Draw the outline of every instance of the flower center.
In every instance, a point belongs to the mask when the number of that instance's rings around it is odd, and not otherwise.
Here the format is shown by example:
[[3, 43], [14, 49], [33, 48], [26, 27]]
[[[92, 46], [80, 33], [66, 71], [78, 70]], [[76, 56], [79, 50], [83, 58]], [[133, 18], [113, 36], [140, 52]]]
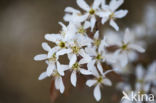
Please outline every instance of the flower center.
[[112, 12], [109, 17], [111, 18], [109, 19], [114, 19], [115, 14]]
[[52, 57], [47, 60], [49, 61], [56, 61], [56, 54], [54, 54], [51, 56]]
[[97, 60], [99, 60], [103, 59], [101, 55], [99, 53], [96, 57]]
[[102, 83], [103, 79], [101, 76], [97, 79], [97, 80], [98, 83]]
[[75, 65], [74, 63], [72, 67], [73, 69], [74, 70], [78, 70], [79, 69], [79, 65], [76, 61]]
[[61, 48], [65, 48], [65, 42], [62, 42], [62, 40], [59, 44], [59, 45]]
[[79, 52], [80, 48], [76, 46], [72, 47], [73, 54], [74, 53], [78, 54], [77, 53]]
[[60, 34], [64, 36], [65, 36], [66, 33], [64, 31], [60, 31]]
[[78, 30], [78, 33], [83, 34], [86, 32], [84, 28], [82, 27], [81, 26]]
[[56, 77], [60, 77], [60, 75], [57, 70], [54, 70], [52, 76]]
[[89, 13], [92, 15], [95, 14], [95, 10], [94, 9], [90, 9]]
[[123, 50], [127, 50], [128, 46], [128, 44], [123, 44], [121, 48]]
[[99, 46], [101, 42], [100, 40], [94, 40], [94, 44], [95, 46]]

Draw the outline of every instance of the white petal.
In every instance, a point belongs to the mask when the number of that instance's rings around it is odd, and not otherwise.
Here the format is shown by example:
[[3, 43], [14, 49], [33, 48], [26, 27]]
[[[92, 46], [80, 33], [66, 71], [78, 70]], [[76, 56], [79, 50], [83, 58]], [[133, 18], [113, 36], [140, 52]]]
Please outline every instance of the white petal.
[[103, 69], [100, 62], [98, 62], [97, 65], [97, 67], [101, 74], [103, 74]]
[[71, 7], [66, 7], [64, 11], [66, 12], [73, 13], [80, 13], [80, 11], [75, 9]]
[[63, 31], [67, 31], [67, 29], [66, 25], [65, 25], [61, 22], [58, 23], [62, 26], [62, 29]]
[[48, 53], [48, 58], [51, 58], [53, 55], [54, 54], [61, 48], [58, 46], [56, 46], [52, 48]]
[[87, 65], [88, 70], [92, 72], [92, 76], [93, 75], [97, 77], [99, 77], [99, 74], [94, 64], [95, 64], [95, 59], [94, 61], [90, 61]]
[[92, 16], [90, 21], [91, 23], [91, 31], [93, 31], [96, 21], [96, 20], [95, 16]]
[[93, 9], [98, 9], [100, 4], [102, 0], [94, 0], [93, 5]]
[[114, 15], [116, 15], [113, 17], [118, 18], [122, 18], [126, 16], [128, 12], [128, 10], [120, 10], [116, 12], [115, 13]]
[[99, 38], [99, 31], [96, 31], [95, 35], [94, 33], [94, 39], [98, 40]]
[[77, 78], [76, 73], [76, 71], [73, 71], [71, 75], [71, 78], [70, 79], [73, 86], [76, 87]]
[[46, 34], [45, 37], [46, 40], [56, 43], [58, 40], [61, 40], [61, 36], [58, 34]]
[[38, 54], [40, 55], [36, 55], [34, 58], [34, 60], [38, 61], [47, 59], [47, 54]]
[[89, 5], [83, 0], [77, 0], [77, 5], [82, 9], [86, 11], [89, 11], [90, 9]]
[[75, 18], [73, 18], [74, 20], [79, 22], [83, 22], [87, 19], [89, 15], [87, 14], [85, 14], [80, 16], [78, 15], [77, 14]]
[[51, 76], [52, 73], [55, 68], [55, 64], [54, 63], [50, 63], [50, 65], [49, 63], [46, 71], [48, 76]]
[[126, 53], [124, 51], [123, 53], [120, 57], [119, 55], [120, 59], [122, 68], [123, 66], [124, 68], [127, 64], [128, 62], [128, 57]]
[[130, 44], [129, 47], [130, 48], [135, 50], [141, 53], [144, 53], [145, 51], [145, 49], [140, 46], [136, 44]]
[[119, 31], [119, 28], [115, 21], [111, 19], [110, 21], [110, 25], [117, 31]]
[[110, 4], [109, 4], [112, 11], [115, 11], [117, 9], [123, 4], [124, 0], [111, 0]]
[[95, 80], [87, 80], [86, 83], [87, 86], [90, 87], [96, 84], [97, 81]]
[[143, 65], [137, 65], [136, 69], [136, 73], [137, 79], [140, 79], [138, 80], [143, 79], [144, 75], [145, 72], [143, 67], [141, 66]]
[[57, 57], [61, 55], [67, 54], [72, 52], [72, 49], [63, 49], [59, 51], [56, 53], [56, 55]]
[[65, 89], [62, 78], [60, 76], [60, 92], [63, 93]]
[[42, 43], [42, 48], [46, 51], [50, 51], [51, 49], [51, 47], [45, 42]]
[[55, 87], [58, 91], [60, 88], [60, 79], [61, 78], [57, 77], [55, 79]]
[[38, 79], [41, 80], [46, 79], [44, 78], [48, 77], [46, 72], [42, 72], [44, 73], [41, 73]]
[[108, 70], [104, 72], [103, 75], [104, 76], [109, 73], [114, 71], [112, 70]]
[[61, 66], [59, 62], [57, 62], [57, 69], [59, 74], [63, 76], [64, 76], [64, 71]]
[[91, 25], [90, 22], [86, 21], [85, 21], [84, 25], [84, 29], [88, 29], [90, 26]]
[[96, 54], [96, 48], [92, 47], [86, 47], [85, 49], [86, 53], [90, 55], [91, 56], [96, 56], [97, 52]]
[[74, 53], [70, 59], [69, 67], [70, 69], [73, 65], [74, 64], [76, 63], [77, 59], [76, 55]]
[[124, 39], [125, 40], [123, 40], [125, 44], [130, 43], [128, 42], [132, 42], [133, 38], [134, 39], [129, 29], [128, 28], [125, 30]]
[[96, 100], [97, 101], [98, 101], [102, 98], [101, 97], [100, 85], [98, 84], [94, 89], [94, 96]]
[[107, 85], [108, 86], [112, 86], [112, 84], [111, 80], [107, 79], [109, 78], [104, 78], [103, 80], [103, 84]]
[[65, 14], [63, 18], [65, 20], [63, 21], [69, 22], [72, 18], [73, 15], [69, 14]]
[[81, 68], [80, 69], [80, 73], [84, 75], [91, 75], [92, 73], [88, 70]]
[[91, 57], [87, 56], [89, 57], [82, 58], [79, 62], [79, 64], [85, 64], [90, 62], [91, 61]]
[[108, 20], [108, 18], [102, 18], [102, 22], [101, 20], [102, 24], [105, 24]]

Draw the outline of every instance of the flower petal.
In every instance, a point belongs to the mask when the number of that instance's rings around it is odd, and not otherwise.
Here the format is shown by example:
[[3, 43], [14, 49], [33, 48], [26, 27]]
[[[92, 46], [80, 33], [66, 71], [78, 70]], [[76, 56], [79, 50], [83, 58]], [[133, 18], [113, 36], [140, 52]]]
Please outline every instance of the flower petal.
[[112, 84], [111, 80], [107, 79], [109, 78], [104, 78], [103, 80], [103, 84], [108, 86], [112, 86]]
[[95, 80], [87, 80], [86, 83], [87, 86], [90, 87], [94, 85], [94, 83], [95, 85], [97, 81]]
[[71, 7], [66, 7], [64, 11], [70, 13], [80, 13], [80, 11], [75, 9]]
[[98, 9], [100, 4], [102, 0], [94, 0], [93, 5], [92, 9], [93, 8], [94, 9]]
[[122, 18], [126, 16], [128, 12], [128, 10], [120, 10], [116, 12], [115, 13], [114, 15], [116, 15], [113, 17], [118, 18]]
[[62, 78], [60, 76], [60, 93], [63, 93], [65, 89]]
[[123, 4], [124, 0], [111, 0], [110, 4], [109, 5], [111, 10], [114, 11], [117, 9]]
[[44, 78], [48, 77], [46, 72], [42, 72], [44, 73], [41, 73], [38, 79], [41, 80], [46, 79]]
[[62, 49], [56, 53], [56, 55], [57, 57], [61, 55], [67, 54], [72, 52], [72, 49]]
[[98, 40], [99, 38], [99, 31], [96, 31], [95, 35], [94, 33], [94, 39]]
[[69, 67], [70, 69], [73, 65], [73, 63], [74, 65], [77, 60], [77, 58], [75, 54], [74, 53], [70, 59]]
[[103, 69], [100, 62], [98, 62], [97, 65], [97, 67], [101, 74], [103, 74]]
[[57, 34], [46, 34], [45, 37], [45, 39], [54, 43], [55, 43], [59, 40], [61, 40], [61, 35]]
[[145, 49], [140, 46], [136, 44], [130, 44], [129, 47], [130, 48], [135, 50], [141, 53], [144, 53], [145, 51]]
[[76, 71], [73, 71], [71, 75], [71, 78], [70, 79], [73, 86], [76, 87], [77, 78], [76, 73]]
[[91, 75], [92, 73], [88, 70], [81, 68], [80, 69], [80, 73], [84, 75]]
[[55, 64], [54, 63], [50, 63], [50, 65], [49, 63], [46, 71], [48, 76], [51, 76], [52, 73], [55, 68]]
[[57, 69], [59, 74], [63, 76], [64, 76], [64, 71], [61, 66], [58, 60], [57, 63]]
[[96, 20], [95, 16], [92, 16], [90, 21], [91, 25], [91, 30], [92, 32], [95, 26]]
[[86, 21], [85, 21], [84, 25], [84, 29], [88, 29], [90, 26], [91, 25], [90, 22]]
[[55, 79], [55, 87], [58, 91], [60, 88], [60, 79], [61, 78], [57, 77]]
[[49, 43], [43, 42], [42, 44], [42, 48], [46, 51], [50, 51], [51, 49], [51, 47], [47, 44]]
[[94, 93], [93, 93], [96, 100], [96, 101], [100, 101], [101, 97], [100, 85], [98, 84], [94, 89]]
[[112, 19], [110, 21], [110, 25], [117, 31], [119, 31], [119, 28], [115, 21]]
[[77, 0], [77, 5], [82, 9], [86, 11], [89, 11], [90, 9], [89, 5], [83, 0]]
[[34, 58], [35, 61], [38, 61], [47, 59], [47, 54], [38, 54], [40, 55], [36, 55]]

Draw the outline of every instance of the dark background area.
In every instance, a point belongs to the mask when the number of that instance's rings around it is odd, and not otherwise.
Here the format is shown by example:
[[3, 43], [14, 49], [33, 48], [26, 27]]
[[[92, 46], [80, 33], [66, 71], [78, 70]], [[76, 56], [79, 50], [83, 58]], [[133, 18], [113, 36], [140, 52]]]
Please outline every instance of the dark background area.
[[[46, 53], [41, 49], [41, 44], [44, 40], [44, 34], [49, 33], [57, 33], [61, 27], [58, 25], [58, 21], [63, 21], [64, 9], [66, 6], [70, 6], [78, 8], [76, 4], [75, 0], [0, 0], [0, 103], [50, 103], [50, 78], [40, 81], [39, 82], [38, 77], [41, 72], [45, 71], [47, 65], [43, 62], [37, 62], [32, 59], [37, 54], [42, 53]], [[129, 11], [128, 15], [124, 18], [117, 21], [121, 27], [128, 27], [136, 23], [141, 23], [144, 10], [144, 5], [155, 0], [125, 0], [125, 4], [121, 7], [124, 9], [128, 9]], [[95, 101], [92, 95], [92, 88], [78, 89], [74, 88], [66, 95], [61, 95], [56, 101], [56, 103], [94, 103]], [[103, 90], [103, 98], [101, 103], [110, 103], [109, 99], [108, 97], [115, 91], [111, 88], [107, 87]]]

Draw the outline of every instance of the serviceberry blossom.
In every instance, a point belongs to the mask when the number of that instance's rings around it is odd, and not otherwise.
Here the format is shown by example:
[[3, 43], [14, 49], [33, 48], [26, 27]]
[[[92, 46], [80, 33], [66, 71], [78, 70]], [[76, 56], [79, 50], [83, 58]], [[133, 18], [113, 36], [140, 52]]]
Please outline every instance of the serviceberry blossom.
[[135, 41], [135, 39], [133, 35], [129, 30], [130, 29], [126, 29], [124, 36], [122, 40], [116, 42], [116, 44], [119, 48], [116, 50], [115, 55], [120, 60], [121, 64], [123, 67], [127, 65], [125, 64], [127, 64], [129, 59], [131, 60], [135, 60], [135, 59], [137, 55], [136, 56], [136, 51], [141, 53], [145, 52], [145, 51], [144, 47], [143, 49], [141, 45], [136, 42], [138, 41]]
[[119, 27], [115, 21], [116, 19], [120, 19], [126, 16], [128, 12], [128, 10], [120, 10], [116, 11], [124, 2], [124, 0], [111, 0], [108, 6], [105, 2], [101, 2], [103, 3], [102, 6], [102, 10], [99, 16], [102, 17], [102, 21], [101, 21], [103, 25], [106, 21], [110, 20], [109, 21], [109, 24], [117, 31], [119, 31]]
[[[65, 89], [62, 78], [61, 74], [58, 74], [60, 73], [56, 70], [58, 69], [54, 69], [51, 75], [54, 79], [55, 81], [55, 88], [58, 90], [60, 90], [60, 93], [63, 93]], [[43, 72], [39, 77], [39, 80], [41, 80], [47, 77], [48, 77], [47, 72]]]
[[91, 62], [90, 62], [88, 66], [89, 66], [88, 69], [92, 74], [95, 78], [93, 79], [88, 80], [87, 79], [86, 84], [88, 87], [95, 86], [93, 94], [96, 100], [99, 101], [101, 99], [101, 95], [100, 86], [101, 88], [103, 84], [104, 85], [111, 86], [112, 84], [111, 80], [106, 77], [106, 73], [107, 74], [111, 72], [113, 71], [111, 70], [109, 70], [105, 72], [103, 72], [103, 69], [101, 65], [99, 64], [97, 64], [97, 69], [98, 67], [99, 73], [97, 70], [94, 64], [96, 64]]
[[[129, 97], [131, 97], [131, 92], [143, 94], [149, 94], [151, 91], [152, 93], [155, 92], [155, 88], [154, 88], [156, 77], [156, 62], [154, 61], [151, 65], [150, 64], [146, 70], [141, 64], [140, 66], [140, 64], [136, 66], [135, 71], [135, 75], [136, 77], [134, 85], [134, 88], [132, 88], [131, 84], [127, 82], [121, 82], [117, 84], [117, 88], [120, 90], [125, 92], [129, 94]], [[131, 102], [131, 101], [124, 99], [122, 99], [120, 103], [127, 103]], [[139, 101], [136, 103], [144, 103], [140, 101]]]
[[[139, 54], [145, 52], [144, 46], [145, 42], [141, 40], [143, 36], [141, 35], [145, 30], [140, 32], [139, 29], [130, 31], [129, 29], [126, 29], [125, 32], [119, 31], [119, 27], [115, 20], [120, 19], [126, 16], [129, 10], [124, 10], [122, 9], [118, 10], [120, 6], [124, 3], [124, 0], [112, 0], [107, 4], [105, 0], [93, 0], [93, 4], [89, 5], [83, 0], [76, 0], [77, 5], [83, 10], [78, 10], [68, 6], [64, 9], [65, 13], [63, 20], [67, 23], [59, 22], [58, 23], [63, 28], [57, 33], [49, 33], [45, 35], [45, 39], [50, 43], [42, 42], [42, 48], [48, 53], [44, 54], [35, 55], [34, 60], [39, 61], [44, 60], [48, 66], [46, 70], [39, 76], [39, 80], [45, 79], [47, 77], [51, 77], [54, 82], [54, 87], [62, 93], [64, 92], [65, 88], [64, 84], [68, 83], [68, 75], [70, 75], [70, 82], [75, 88], [79, 82], [78, 81], [79, 76], [86, 81], [86, 86], [90, 87], [94, 86], [93, 94], [96, 101], [100, 101], [102, 96], [101, 92], [101, 88], [106, 85], [107, 86], [112, 86], [111, 78], [106, 77], [107, 74], [113, 71], [112, 76], [114, 73], [116, 74], [122, 77], [131, 73], [135, 71], [136, 77], [135, 87], [134, 91], [140, 90], [141, 91], [147, 92], [150, 90], [154, 93], [156, 93], [156, 89], [154, 87], [150, 88], [152, 85], [156, 85], [156, 64], [154, 61], [148, 68], [146, 71], [141, 65], [137, 65], [136, 70], [131, 69], [132, 62], [137, 61]], [[109, 29], [103, 32], [101, 29], [105, 25], [108, 20], [109, 24], [114, 28], [113, 31]], [[126, 91], [132, 91], [131, 85], [126, 83], [122, 89], [126, 88]], [[54, 46], [53, 47], [49, 46], [51, 42]], [[60, 60], [63, 57], [65, 61]], [[125, 84], [123, 80], [122, 84]], [[137, 32], [139, 35], [138, 37]]]

